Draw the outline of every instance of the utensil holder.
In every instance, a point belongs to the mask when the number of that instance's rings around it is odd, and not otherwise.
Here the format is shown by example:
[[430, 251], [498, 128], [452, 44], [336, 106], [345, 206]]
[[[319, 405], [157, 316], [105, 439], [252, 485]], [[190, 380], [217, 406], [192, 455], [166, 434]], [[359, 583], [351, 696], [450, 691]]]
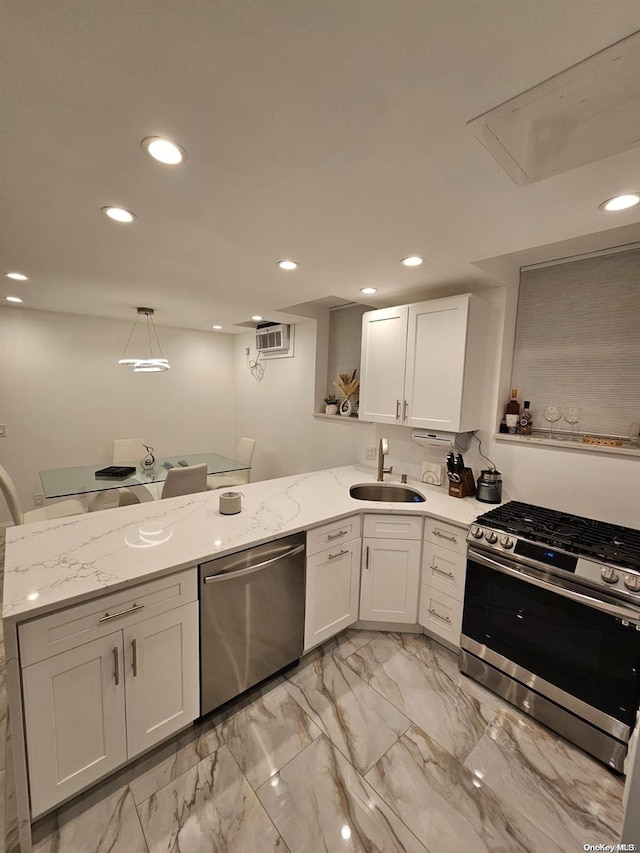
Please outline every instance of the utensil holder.
[[465, 467], [459, 475], [460, 479], [459, 482], [453, 481], [450, 474], [449, 491], [449, 495], [453, 497], [462, 498], [475, 495], [475, 484], [472, 469]]

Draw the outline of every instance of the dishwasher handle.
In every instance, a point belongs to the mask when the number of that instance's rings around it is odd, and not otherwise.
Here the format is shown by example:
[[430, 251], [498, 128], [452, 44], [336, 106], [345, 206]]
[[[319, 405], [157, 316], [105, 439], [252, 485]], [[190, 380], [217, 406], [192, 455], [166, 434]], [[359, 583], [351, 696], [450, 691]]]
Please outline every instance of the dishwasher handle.
[[232, 572], [223, 572], [204, 577], [203, 584], [209, 584], [224, 581], [249, 575], [285, 558], [297, 555], [305, 549], [305, 544], [301, 544], [285, 552], [267, 560], [260, 562], [253, 566]]

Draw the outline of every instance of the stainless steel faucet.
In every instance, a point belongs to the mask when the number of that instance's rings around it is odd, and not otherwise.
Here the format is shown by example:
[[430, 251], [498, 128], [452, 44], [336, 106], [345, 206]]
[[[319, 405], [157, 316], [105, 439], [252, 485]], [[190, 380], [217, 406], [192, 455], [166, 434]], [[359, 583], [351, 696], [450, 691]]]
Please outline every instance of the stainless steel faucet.
[[393, 466], [386, 468], [384, 466], [384, 458], [389, 452], [389, 445], [387, 437], [381, 437], [378, 450], [377, 471], [377, 481], [382, 483], [385, 474], [392, 474]]

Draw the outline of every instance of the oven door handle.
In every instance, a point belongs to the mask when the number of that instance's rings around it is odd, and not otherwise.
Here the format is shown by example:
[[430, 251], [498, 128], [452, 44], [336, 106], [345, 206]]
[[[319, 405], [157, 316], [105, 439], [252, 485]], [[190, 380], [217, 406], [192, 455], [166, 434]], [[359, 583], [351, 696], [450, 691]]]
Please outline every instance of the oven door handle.
[[477, 551], [469, 549], [468, 558], [480, 564], [543, 589], [546, 589], [568, 599], [585, 605], [629, 622], [637, 626], [640, 625], [640, 613], [632, 607], [599, 599], [589, 595], [581, 593], [563, 586], [561, 582], [548, 582], [533, 575], [526, 569], [514, 569]]

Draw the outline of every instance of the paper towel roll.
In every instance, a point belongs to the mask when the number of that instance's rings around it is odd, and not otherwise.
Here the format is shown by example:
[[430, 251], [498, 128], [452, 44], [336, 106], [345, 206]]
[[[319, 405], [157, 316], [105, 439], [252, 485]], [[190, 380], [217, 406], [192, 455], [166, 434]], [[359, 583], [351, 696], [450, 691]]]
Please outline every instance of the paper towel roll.
[[224, 492], [220, 494], [219, 505], [219, 509], [220, 513], [225, 515], [236, 514], [241, 511], [241, 493], [229, 491], [230, 492]]

